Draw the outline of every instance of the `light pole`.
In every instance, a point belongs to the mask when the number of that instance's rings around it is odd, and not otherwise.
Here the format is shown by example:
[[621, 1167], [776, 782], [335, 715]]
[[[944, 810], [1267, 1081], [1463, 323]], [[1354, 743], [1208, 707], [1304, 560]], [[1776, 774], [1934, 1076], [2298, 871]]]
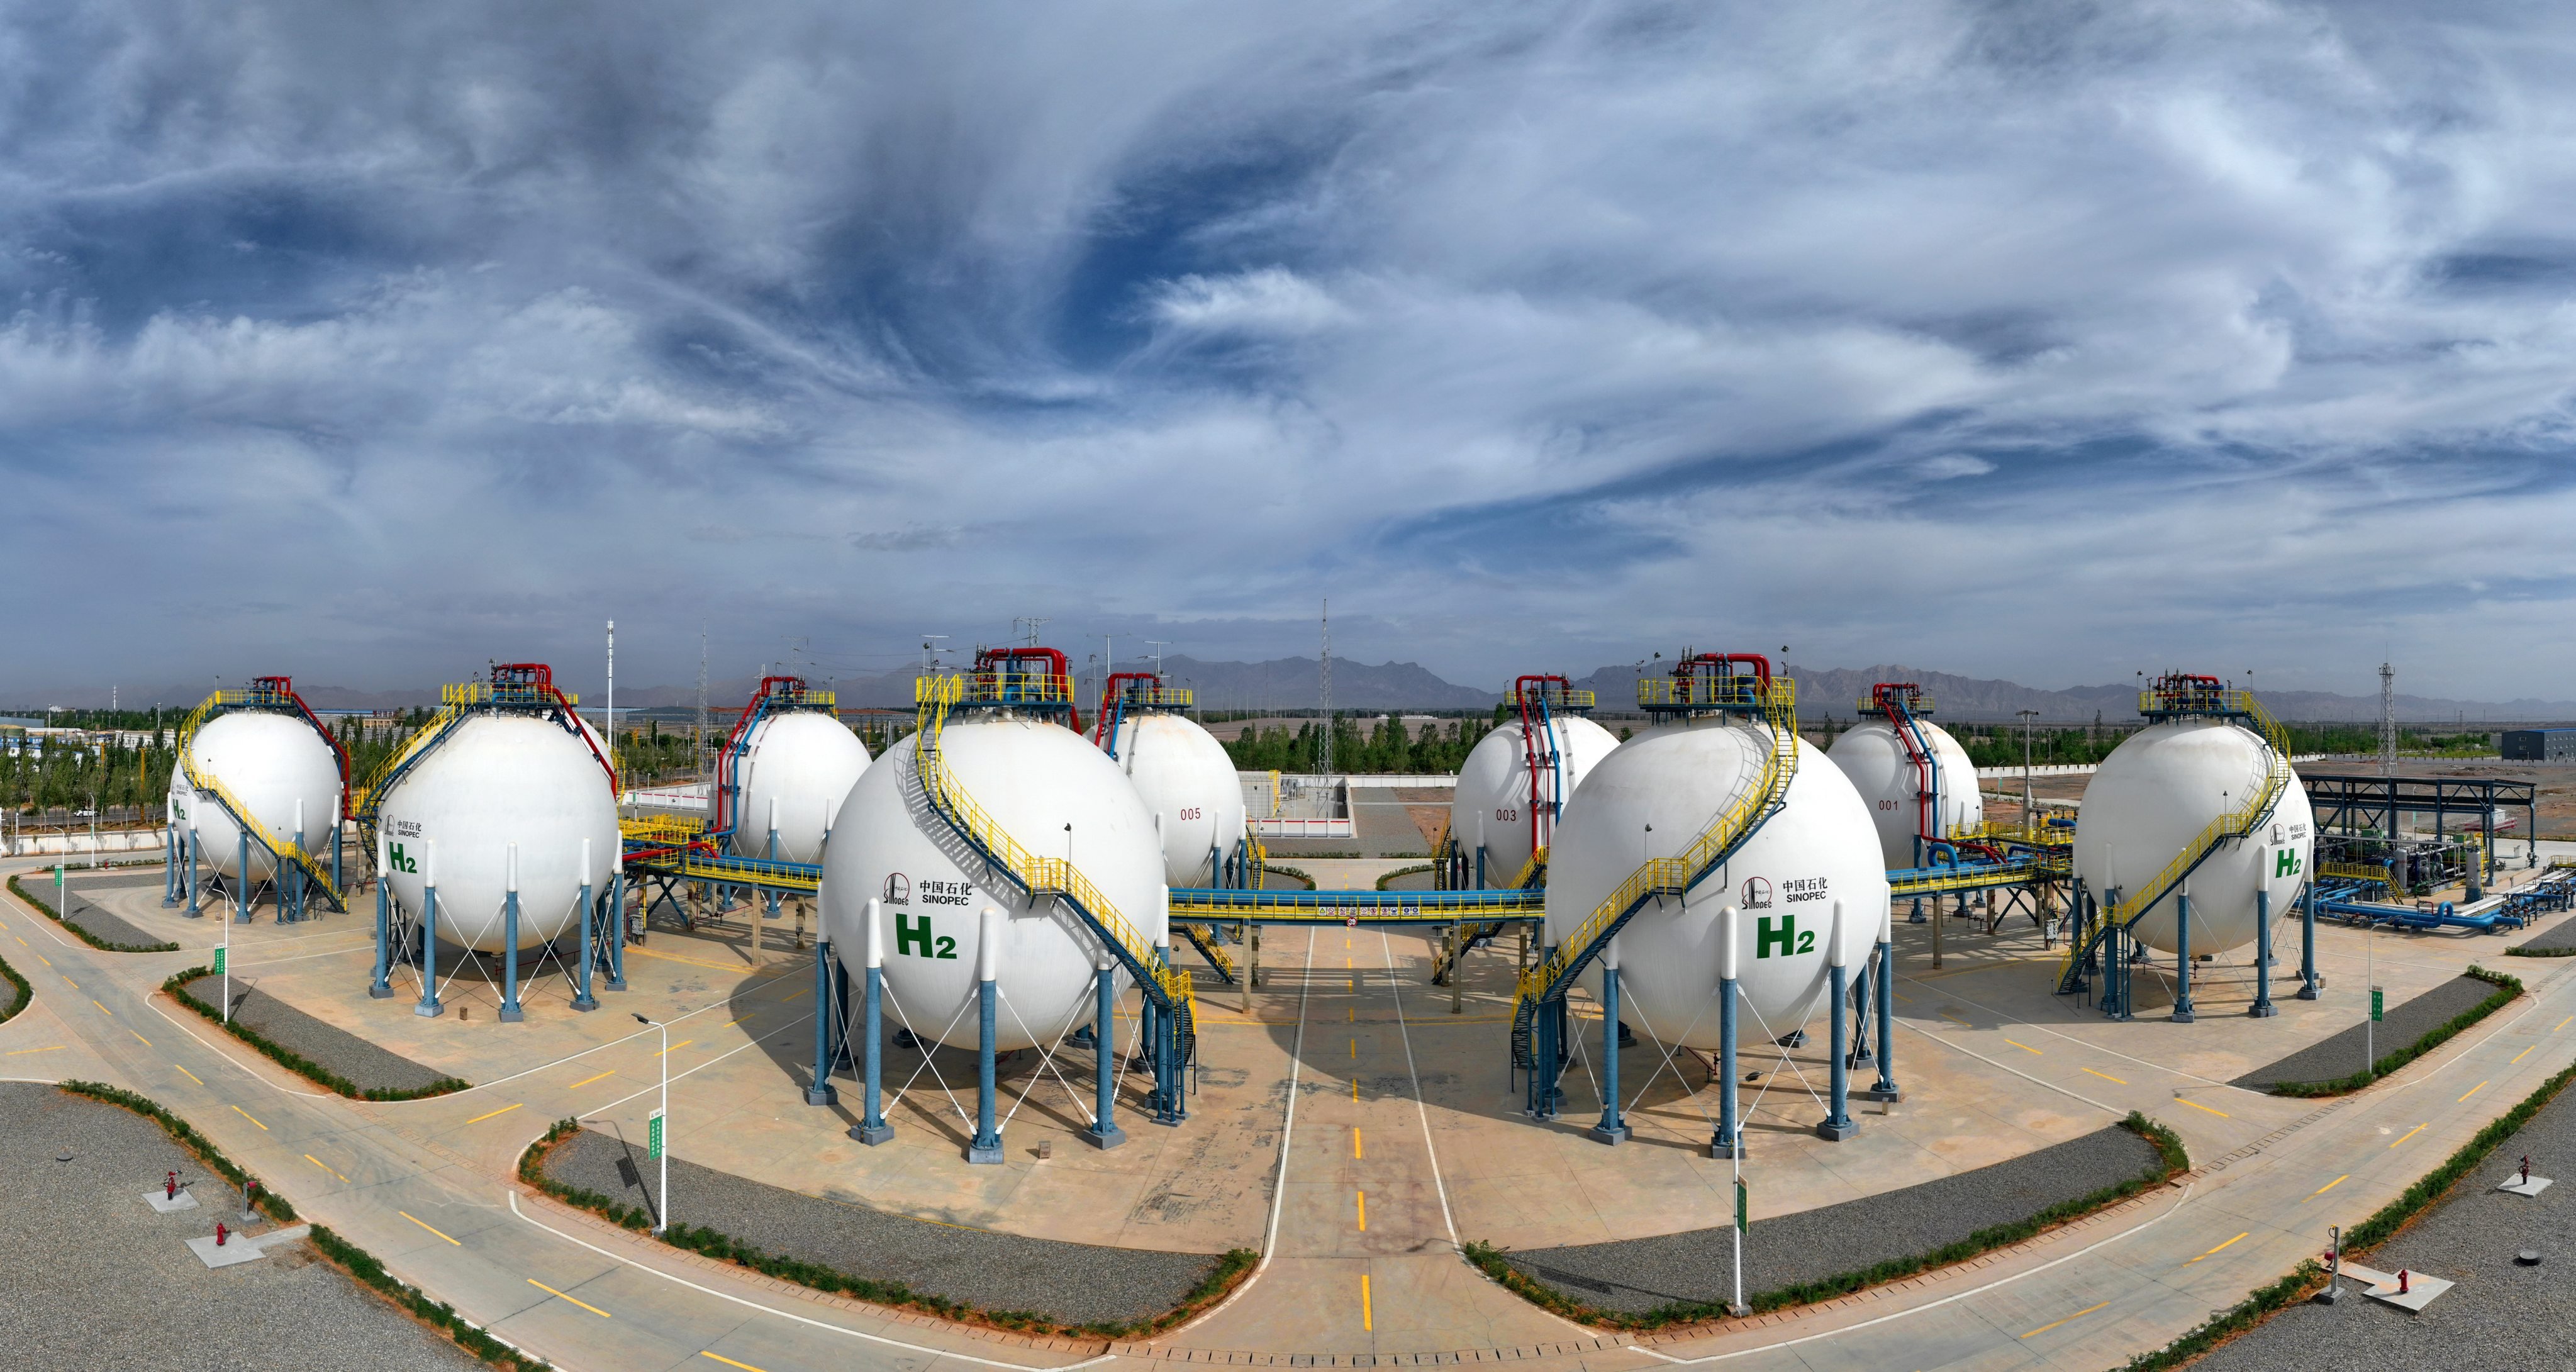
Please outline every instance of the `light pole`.
[[667, 1230], [669, 1202], [668, 1188], [667, 1116], [669, 1075], [667, 1026], [634, 1012], [634, 1019], [657, 1030], [663, 1047], [657, 1057], [661, 1063], [660, 1104], [648, 1121], [649, 1152], [659, 1165], [653, 1234], [660, 1236]]
[[2025, 833], [2035, 838], [2039, 832], [2033, 807], [2031, 745], [2031, 725], [2039, 712], [2032, 709], [2024, 709], [2016, 712], [2023, 724], [2025, 748], [2024, 785], [2022, 820]]

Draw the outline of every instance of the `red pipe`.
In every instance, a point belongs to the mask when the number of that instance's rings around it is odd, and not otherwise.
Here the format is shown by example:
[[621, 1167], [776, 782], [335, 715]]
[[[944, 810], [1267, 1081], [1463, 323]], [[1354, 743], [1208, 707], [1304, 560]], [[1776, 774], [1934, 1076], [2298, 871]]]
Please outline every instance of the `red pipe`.
[[283, 676], [254, 677], [254, 687], [290, 700], [307, 721], [322, 735], [335, 753], [345, 802], [350, 780], [350, 761], [340, 741], [293, 689], [291, 677]]
[[[978, 648], [974, 673], [987, 688], [998, 687], [1001, 675], [993, 670], [997, 664], [1013, 664], [1026, 659], [1043, 659], [1052, 666], [1051, 679], [1061, 681], [1070, 711], [1071, 727], [1078, 733], [1082, 732], [1078, 704], [1072, 701], [1072, 684], [1068, 658], [1063, 651], [1049, 647], [1023, 645], [1003, 648]], [[1036, 674], [1013, 672], [1007, 675], [1016, 677]]]
[[1556, 683], [1561, 691], [1571, 691], [1570, 681], [1565, 676], [1554, 674], [1525, 674], [1515, 679], [1513, 694], [1518, 708], [1526, 768], [1529, 776], [1528, 802], [1531, 852], [1535, 854], [1545, 846], [1549, 835], [1543, 832], [1540, 777], [1541, 761], [1538, 750], [1538, 725], [1532, 720], [1532, 684]]
[[[515, 686], [532, 688], [536, 693], [549, 697], [559, 706], [602, 768], [614, 797], [622, 795], [622, 787], [614, 767], [590, 732], [582, 727], [576, 707], [552, 682], [550, 665], [541, 663], [494, 664], [490, 672], [490, 682], [494, 687]], [[609, 719], [606, 727], [613, 732], [613, 719]]]
[[1919, 698], [1919, 684], [1908, 683], [1876, 683], [1872, 689], [1872, 701], [1889, 723], [1917, 774], [1918, 798], [1918, 835], [1925, 840], [1940, 840], [1936, 789], [1928, 739], [1923, 739], [1920, 751], [1913, 728], [1913, 705]]
[[1725, 665], [1739, 663], [1754, 665], [1756, 675], [1766, 694], [1771, 680], [1771, 665], [1766, 656], [1758, 654], [1725, 654], [1703, 653], [1687, 657], [1675, 664], [1673, 675], [1677, 678], [1693, 675], [1692, 668], [1701, 663]]
[[1140, 681], [1152, 683], [1153, 688], [1158, 689], [1163, 685], [1163, 676], [1150, 672], [1118, 672], [1110, 675], [1105, 683], [1095, 710], [1094, 742], [1099, 745], [1105, 742], [1105, 731], [1108, 726], [1111, 701], [1118, 695], [1120, 683], [1128, 681]]

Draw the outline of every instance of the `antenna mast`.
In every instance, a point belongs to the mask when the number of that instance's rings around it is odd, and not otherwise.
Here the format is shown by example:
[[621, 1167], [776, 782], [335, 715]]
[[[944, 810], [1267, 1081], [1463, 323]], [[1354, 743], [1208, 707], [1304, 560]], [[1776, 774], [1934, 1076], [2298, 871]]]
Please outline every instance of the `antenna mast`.
[[2384, 661], [2380, 668], [2381, 694], [2379, 740], [2380, 772], [2384, 776], [2393, 774], [2397, 748], [2397, 733], [2394, 713], [2393, 670], [2390, 664]]
[[1320, 700], [1322, 715], [1319, 767], [1321, 774], [1330, 775], [1334, 769], [1333, 759], [1334, 727], [1329, 629], [1329, 598], [1322, 601], [1320, 676]]

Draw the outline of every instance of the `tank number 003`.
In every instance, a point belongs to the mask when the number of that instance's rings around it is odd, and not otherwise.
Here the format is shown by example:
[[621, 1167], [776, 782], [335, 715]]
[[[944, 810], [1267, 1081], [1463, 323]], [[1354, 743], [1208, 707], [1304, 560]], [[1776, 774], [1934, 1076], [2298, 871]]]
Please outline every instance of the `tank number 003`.
[[1517, 809], [1499, 808], [1495, 812], [1495, 817], [1498, 821], [1507, 822], [1517, 822], [1518, 816]]
[[956, 960], [956, 942], [953, 937], [933, 934], [932, 916], [925, 914], [916, 919], [897, 911], [895, 915], [897, 955], [915, 955], [933, 959]]

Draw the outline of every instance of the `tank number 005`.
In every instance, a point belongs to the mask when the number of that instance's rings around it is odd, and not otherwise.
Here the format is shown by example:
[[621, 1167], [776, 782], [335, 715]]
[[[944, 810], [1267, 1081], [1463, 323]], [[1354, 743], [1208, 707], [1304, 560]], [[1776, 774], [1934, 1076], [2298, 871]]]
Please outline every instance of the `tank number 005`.
[[956, 942], [953, 937], [933, 934], [932, 916], [925, 914], [916, 919], [897, 911], [895, 915], [897, 955], [915, 955], [933, 959], [956, 960]]
[[1203, 812], [1201, 807], [1186, 807], [1179, 810], [1178, 816], [1181, 821], [1196, 821], [1202, 817]]

